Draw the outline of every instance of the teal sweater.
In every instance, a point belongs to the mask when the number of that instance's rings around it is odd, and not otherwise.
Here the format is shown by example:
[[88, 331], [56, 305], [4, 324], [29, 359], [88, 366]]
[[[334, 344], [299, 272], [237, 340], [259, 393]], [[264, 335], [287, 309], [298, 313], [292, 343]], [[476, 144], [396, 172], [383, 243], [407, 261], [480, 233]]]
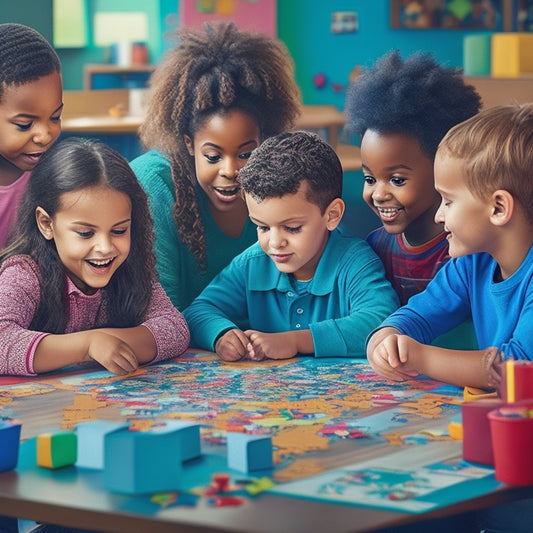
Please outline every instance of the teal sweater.
[[191, 253], [179, 237], [172, 215], [172, 209], [175, 202], [174, 186], [171, 175], [170, 164], [164, 156], [154, 149], [134, 159], [130, 164], [148, 196], [151, 211], [154, 221], [156, 262], [161, 284], [175, 307], [182, 311], [203, 289], [233, 258], [257, 240], [256, 227], [248, 220], [239, 238], [231, 238], [221, 231], [209, 212], [206, 197], [198, 186], [197, 197], [201, 217], [206, 233], [207, 255], [207, 268], [205, 272], [200, 272], [197, 260]]

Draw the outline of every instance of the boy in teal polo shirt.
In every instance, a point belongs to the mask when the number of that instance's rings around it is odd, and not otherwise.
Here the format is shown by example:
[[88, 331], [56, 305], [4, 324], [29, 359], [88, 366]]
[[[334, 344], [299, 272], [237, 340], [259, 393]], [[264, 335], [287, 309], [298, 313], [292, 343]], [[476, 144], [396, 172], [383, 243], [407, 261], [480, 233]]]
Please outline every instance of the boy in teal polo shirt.
[[366, 336], [386, 317], [398, 307], [398, 298], [386, 278], [382, 263], [366, 242], [359, 238], [343, 236], [337, 229], [345, 210], [342, 194], [342, 167], [334, 150], [316, 134], [298, 131], [272, 137], [259, 146], [239, 174], [239, 180], [252, 222], [257, 226], [258, 242], [236, 257], [203, 291], [184, 312], [192, 334], [192, 346], [215, 351], [224, 361], [275, 359], [284, 359], [303, 354], [313, 354], [318, 357], [364, 357]]

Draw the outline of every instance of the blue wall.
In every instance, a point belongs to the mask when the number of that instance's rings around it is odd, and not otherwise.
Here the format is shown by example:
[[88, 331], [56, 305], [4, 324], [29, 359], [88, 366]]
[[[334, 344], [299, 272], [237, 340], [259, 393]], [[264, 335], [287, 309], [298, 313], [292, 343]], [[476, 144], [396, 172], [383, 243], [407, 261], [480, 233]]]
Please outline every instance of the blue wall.
[[[280, 39], [286, 43], [295, 62], [296, 77], [303, 94], [303, 99], [305, 104], [332, 103], [343, 108], [344, 92], [334, 92], [332, 84], [347, 85], [348, 77], [354, 66], [359, 65], [365, 67], [372, 65], [376, 59], [396, 47], [404, 57], [418, 50], [431, 51], [440, 63], [454, 67], [462, 67], [463, 37], [472, 31], [452, 30], [414, 30], [392, 29], [390, 25], [390, 0], [278, 0], [278, 31]], [[336, 11], [357, 11], [359, 20], [359, 29], [356, 33], [334, 34], [330, 30], [331, 14]], [[324, 73], [329, 83], [322, 89], [316, 89], [313, 83], [313, 76], [319, 72]]]

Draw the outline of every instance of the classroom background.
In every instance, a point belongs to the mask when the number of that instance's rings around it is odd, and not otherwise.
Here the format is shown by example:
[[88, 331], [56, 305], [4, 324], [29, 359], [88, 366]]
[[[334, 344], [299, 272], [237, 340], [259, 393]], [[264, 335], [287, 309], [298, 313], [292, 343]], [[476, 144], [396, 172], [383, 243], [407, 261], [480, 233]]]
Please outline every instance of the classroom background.
[[[276, 0], [16, 0], [0, 0], [0, 22], [19, 22], [34, 27], [56, 47], [62, 63], [65, 97], [63, 135], [96, 136], [120, 151], [129, 161], [142, 151], [135, 130], [139, 118], [128, 121], [134, 106], [142, 105], [141, 99], [151, 73], [167, 49], [175, 44], [174, 31], [180, 26], [218, 18], [235, 20], [238, 26], [273, 34], [285, 43], [295, 63], [295, 76], [302, 93], [302, 103], [312, 113], [324, 111], [325, 128], [318, 128], [326, 136], [338, 127], [334, 144], [341, 158], [345, 172], [344, 196], [347, 203], [344, 227], [361, 238], [380, 223], [360, 198], [363, 182], [357, 150], [359, 139], [343, 130], [338, 115], [343, 110], [346, 87], [352, 77], [395, 47], [404, 57], [421, 50], [431, 52], [443, 65], [461, 68], [480, 93], [486, 107], [512, 100], [529, 101], [533, 99], [533, 0], [444, 0], [449, 16], [429, 21], [426, 15], [427, 7], [435, 3], [422, 0]], [[96, 121], [96, 115], [117, 115], [123, 127], [101, 126], [81, 127], [76, 123], [89, 114]], [[125, 101], [114, 104], [106, 97], [118, 99], [123, 93]]]

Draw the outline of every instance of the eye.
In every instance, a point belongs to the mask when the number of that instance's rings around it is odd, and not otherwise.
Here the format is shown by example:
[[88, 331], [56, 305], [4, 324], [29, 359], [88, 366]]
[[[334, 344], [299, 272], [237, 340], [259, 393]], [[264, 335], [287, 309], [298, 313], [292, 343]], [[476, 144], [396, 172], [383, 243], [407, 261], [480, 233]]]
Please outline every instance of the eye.
[[406, 183], [406, 179], [401, 177], [393, 176], [390, 180], [393, 185], [398, 186], [402, 186]]
[[76, 231], [76, 232], [81, 238], [86, 239], [91, 238], [94, 234], [95, 233], [91, 230], [86, 230], [88, 231]]
[[56, 123], [61, 121], [61, 115], [57, 116], [55, 116], [50, 118], [50, 119], [52, 122], [56, 122]]
[[34, 122], [31, 122], [27, 124], [13, 123], [13, 124], [18, 127], [20, 131], [27, 131], [32, 127], [33, 123]]
[[239, 158], [244, 160], [248, 160], [251, 156], [252, 155], [252, 151], [250, 151], [239, 155]]
[[365, 175], [364, 178], [365, 184], [368, 185], [374, 185], [376, 182], [375, 178], [369, 175]]
[[214, 164], [220, 161], [221, 158], [220, 157], [218, 154], [214, 155], [208, 154], [204, 154], [204, 156], [208, 162], [208, 163], [213, 164]]
[[269, 229], [269, 227], [267, 226], [263, 226], [257, 225], [257, 231], [263, 233], [268, 231]]
[[297, 233], [301, 231], [302, 227], [302, 225], [295, 227], [286, 226], [285, 229], [287, 232], [292, 233]]
[[123, 228], [119, 229], [113, 229], [112, 232], [113, 235], [121, 235], [125, 234], [128, 230], [127, 228]]

